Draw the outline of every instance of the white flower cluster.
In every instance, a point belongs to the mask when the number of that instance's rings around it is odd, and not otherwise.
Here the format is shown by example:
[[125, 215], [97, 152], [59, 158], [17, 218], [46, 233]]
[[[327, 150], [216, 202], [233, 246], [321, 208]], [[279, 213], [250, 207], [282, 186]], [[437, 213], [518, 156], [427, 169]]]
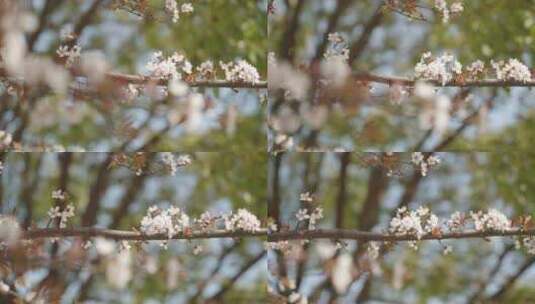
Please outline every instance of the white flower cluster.
[[148, 209], [146, 217], [145, 215], [141, 221], [140, 231], [147, 235], [166, 234], [170, 240], [174, 236], [184, 231], [185, 228], [189, 227], [189, 216], [178, 207], [171, 207], [165, 210], [162, 209], [156, 206], [152, 206]]
[[346, 42], [345, 38], [338, 32], [328, 33], [328, 40], [330, 44], [324, 54], [324, 58], [327, 59], [338, 58], [347, 61], [349, 58], [349, 49]]
[[380, 243], [375, 241], [372, 241], [368, 243], [367, 250], [368, 257], [373, 260], [377, 259], [379, 257], [380, 249]]
[[483, 74], [485, 70], [485, 64], [484, 62], [480, 60], [476, 60], [466, 67], [466, 69], [470, 77], [475, 78], [479, 75]]
[[434, 155], [429, 156], [427, 160], [422, 152], [413, 152], [411, 155], [411, 161], [414, 165], [419, 166], [420, 171], [422, 176], [426, 176], [428, 172], [428, 168], [436, 166], [441, 163], [439, 162], [441, 161], [439, 157]]
[[53, 191], [51, 197], [54, 199], [62, 201], [66, 200], [66, 194], [63, 190], [59, 189]]
[[532, 76], [530, 71], [528, 67], [518, 60], [514, 58], [504, 61], [500, 61], [496, 62], [491, 60], [491, 64], [495, 71], [497, 79], [502, 80], [512, 80], [516, 81], [527, 82], [532, 80]]
[[398, 235], [414, 235], [419, 239], [423, 236], [429, 233], [436, 232], [437, 228], [439, 233], [440, 230], [439, 218], [434, 214], [430, 212], [429, 208], [425, 207], [420, 207], [416, 210], [409, 210], [405, 207], [403, 207], [398, 209], [395, 217], [391, 221], [389, 227], [389, 232]]
[[0, 150], [4, 150], [10, 146], [12, 142], [12, 135], [6, 131], [0, 130]]
[[22, 233], [22, 229], [16, 218], [12, 216], [0, 215], [0, 246], [5, 245], [5, 244], [10, 245], [15, 243], [19, 240]]
[[194, 220], [195, 224], [203, 231], [209, 230], [211, 228], [215, 226], [216, 221], [219, 217], [214, 215], [208, 211], [206, 211], [201, 214], [199, 218]]
[[450, 231], [454, 232], [459, 231], [461, 231], [465, 224], [465, 216], [462, 212], [457, 211], [452, 214], [451, 215], [449, 219], [447, 220], [446, 225]]
[[79, 59], [81, 55], [81, 48], [80, 46], [75, 44], [71, 47], [68, 46], [70, 45], [62, 45], [56, 50], [56, 54], [61, 58], [66, 58], [65, 65], [68, 68], [72, 67], [75, 62], [75, 61]]
[[456, 14], [460, 14], [464, 9], [463, 3], [460, 1], [456, 1], [449, 6], [446, 0], [435, 0], [435, 9], [440, 13], [442, 17], [442, 21], [445, 23], [449, 22], [451, 14], [456, 15]]
[[63, 229], [67, 227], [67, 222], [69, 218], [74, 217], [75, 213], [75, 207], [71, 204], [69, 204], [62, 210], [60, 206], [56, 206], [49, 209], [48, 213], [48, 217], [52, 220], [56, 219], [57, 217], [59, 220], [59, 228]]
[[[437, 216], [433, 214], [425, 207], [421, 207], [414, 211], [407, 210], [405, 206], [397, 210], [396, 216], [390, 223], [390, 233], [404, 235], [415, 235], [419, 238], [428, 233], [439, 232], [443, 230]], [[485, 211], [470, 212], [470, 218], [476, 231], [507, 231], [513, 229], [512, 223], [504, 213], [492, 208]], [[449, 219], [444, 222], [445, 228], [452, 232], [461, 232], [467, 223], [467, 219], [464, 213], [458, 212], [454, 212]]]
[[296, 216], [297, 220], [300, 222], [308, 220], [308, 228], [306, 229], [312, 230], [316, 228], [317, 221], [323, 218], [323, 208], [319, 207], [317, 207], [310, 210], [306, 208], [302, 208], [297, 211]]
[[163, 162], [170, 171], [172, 176], [175, 176], [177, 171], [179, 167], [182, 167], [191, 164], [191, 157], [188, 155], [180, 155], [177, 159], [174, 154], [170, 152], [163, 152], [162, 155], [162, 160]]
[[190, 62], [186, 59], [184, 55], [175, 52], [172, 56], [165, 58], [164, 57], [161, 51], [156, 51], [158, 52], [153, 53], [149, 61], [146, 66], [150, 74], [150, 76], [162, 79], [182, 79], [182, 72], [186, 74], [192, 74], [192, 66]]
[[193, 5], [189, 2], [183, 3], [179, 8], [179, 6], [176, 0], [166, 0], [165, 3], [165, 10], [170, 14], [172, 14], [173, 18], [173, 23], [177, 23], [180, 18], [180, 14], [191, 13], [194, 11]]
[[269, 77], [268, 88], [270, 91], [279, 90], [279, 89], [284, 90], [286, 99], [304, 100], [307, 96], [310, 85], [310, 79], [305, 73], [295, 68], [290, 64], [286, 62], [278, 62], [273, 52], [270, 52], [268, 56], [268, 71]]
[[260, 220], [256, 216], [245, 209], [238, 209], [236, 213], [227, 214], [223, 216], [225, 227], [226, 230], [234, 231], [238, 230], [250, 232], [254, 232], [258, 231], [261, 227]]
[[347, 79], [351, 73], [351, 69], [347, 62], [349, 58], [349, 49], [345, 40], [339, 33], [335, 32], [329, 34], [328, 37], [330, 44], [325, 53], [324, 54], [324, 60], [321, 61], [320, 66], [320, 70], [322, 77], [328, 82], [326, 83], [336, 88], [345, 84]]
[[264, 244], [264, 248], [267, 250], [273, 250], [285, 252], [288, 252], [291, 246], [290, 247], [290, 242], [287, 240], [281, 240], [283, 241], [271, 242], [265, 242]]
[[250, 83], [254, 84], [260, 81], [260, 77], [258, 72], [256, 68], [246, 61], [242, 59], [232, 62], [225, 63], [223, 61], [219, 63], [221, 68], [225, 74], [225, 80], [233, 82], [239, 82]]
[[300, 196], [299, 200], [302, 202], [306, 202], [309, 203], [313, 202], [313, 198], [312, 194], [309, 193], [311, 192], [304, 192], [306, 193], [301, 193]]
[[201, 79], [212, 79], [215, 75], [215, 71], [214, 64], [211, 60], [207, 60], [207, 61], [202, 62], [196, 69]]
[[444, 85], [448, 82], [454, 79], [455, 75], [460, 75], [462, 72], [462, 64], [456, 60], [454, 56], [445, 52], [442, 56], [437, 57], [433, 57], [430, 52], [427, 52], [422, 55], [420, 60], [415, 67], [415, 77], [423, 79], [439, 81]]
[[506, 231], [512, 229], [512, 222], [508, 219], [506, 215], [499, 211], [495, 209], [490, 209], [486, 212], [481, 211], [475, 212], [471, 212], [470, 215], [474, 223], [475, 229], [478, 231], [492, 230], [501, 231]]

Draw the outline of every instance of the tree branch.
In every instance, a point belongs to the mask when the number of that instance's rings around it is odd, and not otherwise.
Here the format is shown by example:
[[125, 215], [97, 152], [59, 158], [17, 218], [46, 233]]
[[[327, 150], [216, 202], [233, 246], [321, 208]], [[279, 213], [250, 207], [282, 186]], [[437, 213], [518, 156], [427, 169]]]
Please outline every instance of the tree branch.
[[290, 231], [274, 232], [269, 235], [269, 242], [284, 240], [319, 239], [348, 240], [368, 241], [397, 242], [427, 240], [465, 239], [497, 237], [522, 236], [530, 236], [535, 235], [535, 229], [515, 229], [504, 231], [490, 231], [492, 230], [481, 231], [469, 230], [461, 232], [451, 232], [433, 235], [434, 234], [427, 234], [419, 238], [415, 235], [399, 235], [384, 233], [345, 229], [315, 229], [317, 230], [295, 231]]
[[[263, 89], [267, 89], [267, 81], [260, 81], [255, 83], [241, 82], [235, 82], [224, 80], [197, 80], [193, 81], [184, 81], [191, 87], [205, 87], [228, 88], [233, 88], [237, 89], [240, 88]], [[107, 72], [106, 77], [114, 81], [125, 82], [135, 84], [141, 84], [152, 83], [160, 85], [168, 85], [168, 80], [139, 75], [126, 74], [114, 72]]]
[[[424, 81], [440, 87], [535, 87], [535, 79], [528, 81], [501, 80], [495, 79], [471, 80], [469, 81], [451, 81], [444, 84], [438, 81], [422, 79]], [[352, 75], [353, 80], [380, 83], [391, 85], [414, 86], [418, 80], [405, 77], [391, 76], [382, 75], [365, 72], [357, 72]]]
[[370, 241], [393, 242], [428, 240], [465, 239], [499, 237], [526, 236], [535, 236], [535, 229], [522, 229], [518, 228], [504, 231], [487, 230], [483, 231], [469, 230], [461, 232], [451, 232], [439, 234], [426, 234], [419, 238], [415, 235], [406, 234], [402, 235], [346, 229], [322, 229], [298, 231], [284, 231], [268, 233], [268, 229], [262, 228], [254, 232], [244, 231], [235, 231], [221, 230], [180, 233], [169, 238], [167, 234], [162, 234], [148, 235], [134, 231], [117, 230], [91, 227], [84, 227], [80, 228], [69, 228], [65, 229], [51, 228], [37, 228], [28, 230], [23, 234], [23, 238], [27, 240], [35, 239], [69, 237], [82, 237], [86, 238], [95, 237], [101, 237], [116, 240], [144, 241], [157, 240], [165, 241], [170, 240], [208, 239], [217, 238], [240, 238], [267, 237], [270, 242], [286, 240], [321, 239]]
[[[139, 232], [90, 227], [84, 227], [80, 228], [72, 228], [62, 229], [50, 228], [30, 229], [24, 233], [23, 238], [27, 240], [47, 238], [74, 237], [90, 238], [95, 237], [101, 237], [116, 240], [145, 241], [156, 240], [165, 241], [170, 240], [167, 234], [146, 235]], [[261, 229], [255, 232], [218, 230], [207, 232], [202, 232], [182, 233], [174, 236], [170, 239], [179, 240], [222, 238], [235, 238], [258, 237], [263, 237], [267, 236], [267, 229]]]

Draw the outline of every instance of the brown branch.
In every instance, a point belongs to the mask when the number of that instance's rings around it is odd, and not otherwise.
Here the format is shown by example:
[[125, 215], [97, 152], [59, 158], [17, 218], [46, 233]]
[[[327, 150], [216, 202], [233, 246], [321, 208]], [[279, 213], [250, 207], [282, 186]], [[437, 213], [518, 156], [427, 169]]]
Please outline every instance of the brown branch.
[[[162, 234], [148, 235], [134, 231], [118, 230], [102, 228], [88, 227], [70, 228], [65, 229], [49, 228], [30, 229], [24, 233], [23, 238], [28, 240], [35, 239], [51, 238], [70, 237], [90, 238], [99, 237], [116, 240], [139, 241], [163, 241], [170, 240], [167, 234]], [[258, 231], [252, 232], [219, 230], [207, 232], [201, 232], [183, 233], [175, 235], [170, 239], [175, 240], [208, 239], [263, 237], [268, 236], [267, 229], [259, 229]]]
[[222, 299], [225, 293], [229, 291], [236, 281], [242, 276], [259, 261], [265, 256], [266, 252], [267, 251], [262, 251], [257, 255], [244, 264], [240, 270], [232, 277], [230, 279], [217, 293], [208, 300], [208, 304], [214, 301], [217, 302]]
[[[421, 80], [440, 87], [535, 87], [535, 79], [528, 81], [503, 80], [493, 79], [474, 80], [464, 81], [450, 81], [443, 84], [440, 81], [423, 79]], [[390, 76], [369, 73], [367, 72], [361, 72], [352, 74], [352, 78], [357, 81], [362, 81], [380, 83], [391, 85], [414, 86], [418, 80], [406, 77]]]
[[48, 18], [55, 9], [61, 5], [63, 1], [55, 0], [47, 0], [45, 3], [43, 8], [39, 16], [39, 20], [37, 28], [33, 33], [31, 33], [28, 39], [28, 49], [32, 51], [34, 50], [34, 47], [38, 39], [47, 27]]
[[98, 172], [96, 179], [90, 190], [89, 195], [89, 201], [82, 217], [82, 226], [90, 226], [95, 224], [100, 207], [100, 202], [103, 195], [108, 188], [109, 177], [110, 175], [108, 171], [110, 165], [112, 161], [114, 156], [112, 153], [108, 153], [106, 158], [100, 166]]
[[345, 11], [349, 6], [352, 2], [349, 0], [339, 0], [337, 3], [337, 7], [333, 13], [330, 17], [328, 23], [327, 28], [324, 33], [320, 43], [317, 48], [313, 61], [319, 61], [323, 56], [328, 44], [328, 38], [331, 33], [335, 31], [339, 20]]
[[204, 280], [197, 285], [197, 290], [195, 294], [190, 298], [188, 300], [189, 303], [196, 303], [199, 297], [201, 297], [205, 289], [205, 288], [216, 275], [223, 267], [226, 257], [230, 255], [235, 249], [239, 247], [239, 243], [236, 242], [230, 246], [224, 249], [224, 250], [218, 258], [216, 265], [212, 270], [209, 276]]
[[71, 237], [81, 237], [85, 238], [100, 237], [117, 240], [143, 241], [158, 240], [164, 241], [169, 240], [210, 239], [225, 238], [243, 238], [264, 237], [268, 236], [268, 240], [271, 242], [287, 240], [322, 239], [343, 240], [354, 240], [366, 242], [370, 241], [389, 242], [398, 242], [428, 240], [467, 239], [498, 237], [531, 236], [535, 236], [535, 229], [523, 229], [517, 228], [504, 231], [487, 230], [483, 231], [469, 230], [461, 232], [450, 232], [439, 234], [425, 234], [419, 238], [415, 235], [410, 234], [400, 235], [384, 233], [345, 229], [323, 229], [296, 231], [286, 231], [272, 232], [268, 234], [268, 230], [263, 228], [253, 232], [237, 230], [239, 231], [217, 230], [204, 232], [199, 231], [184, 233], [180, 233], [169, 238], [167, 234], [162, 234], [148, 235], [134, 231], [117, 230], [91, 227], [84, 227], [80, 228], [68, 228], [64, 229], [52, 228], [37, 228], [28, 230], [24, 233], [23, 238], [28, 240], [33, 239]]
[[348, 62], [350, 66], [357, 60], [359, 59], [368, 43], [374, 31], [381, 23], [383, 19], [384, 14], [382, 8], [383, 4], [382, 2], [376, 10], [374, 14], [364, 27], [362, 33], [357, 41], [352, 45], [350, 49], [350, 53]]
[[500, 288], [500, 289], [490, 296], [487, 300], [492, 303], [501, 303], [504, 296], [507, 292], [514, 284], [531, 266], [535, 264], [535, 257], [531, 257], [525, 261], [519, 269], [511, 276], [507, 280]]
[[[236, 89], [240, 88], [261, 89], [267, 89], [267, 81], [261, 81], [253, 83], [245, 82], [241, 82], [222, 80], [197, 80], [189, 81], [185, 80], [188, 86], [193, 87], [203, 87], [226, 88], [232, 88]], [[105, 76], [111, 80], [120, 82], [124, 82], [134, 84], [145, 84], [149, 83], [166, 86], [168, 84], [168, 80], [164, 79], [156, 78], [148, 76], [128, 74], [119, 73], [115, 72], [108, 72]]]
[[[292, 63], [295, 53], [294, 46], [295, 48], [297, 34], [299, 30], [299, 19], [304, 7], [306, 0], [299, 0], [294, 11], [292, 15], [287, 17], [286, 24], [286, 30], [283, 36], [279, 54], [280, 58], [284, 59]], [[287, 10], [291, 9], [288, 6]]]
[[512, 243], [511, 245], [507, 246], [498, 257], [497, 260], [485, 281], [480, 283], [477, 289], [468, 300], [467, 303], [477, 303], [480, 299], [490, 282], [495, 276], [498, 272], [502, 266], [503, 262], [505, 258], [515, 247]]
[[499, 237], [526, 236], [530, 236], [535, 235], [535, 229], [513, 229], [505, 231], [498, 231], [490, 230], [482, 231], [470, 230], [462, 232], [451, 232], [439, 234], [426, 234], [419, 238], [415, 235], [402, 235], [346, 229], [315, 229], [317, 230], [295, 231], [288, 231], [274, 232], [269, 235], [269, 241], [272, 242], [286, 240], [321, 239], [344, 240], [355, 240], [365, 242], [371, 241], [388, 242], [403, 242], [408, 241], [431, 240], [464, 239]]

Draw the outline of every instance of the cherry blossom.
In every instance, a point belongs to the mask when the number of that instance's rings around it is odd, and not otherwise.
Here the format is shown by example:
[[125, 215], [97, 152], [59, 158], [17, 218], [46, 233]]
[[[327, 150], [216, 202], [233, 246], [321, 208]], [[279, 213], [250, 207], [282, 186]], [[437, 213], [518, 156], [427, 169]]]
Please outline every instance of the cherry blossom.
[[446, 53], [438, 57], [433, 57], [430, 52], [425, 52], [421, 57], [420, 61], [416, 64], [415, 69], [415, 74], [416, 78], [439, 81], [443, 85], [450, 81], [454, 79], [456, 75], [460, 75], [462, 72], [462, 64], [455, 59], [453, 55]]
[[523, 82], [527, 82], [531, 80], [532, 76], [530, 71], [528, 67], [521, 62], [515, 58], [513, 58], [506, 61], [500, 61], [496, 62], [491, 60], [491, 64], [495, 71], [497, 79], [504, 80], [514, 80]]
[[224, 222], [226, 230], [234, 231], [238, 230], [250, 232], [254, 232], [259, 230], [261, 226], [259, 219], [252, 213], [245, 209], [241, 208], [242, 209], [238, 209], [236, 213], [232, 213], [224, 215]]
[[55, 218], [59, 219], [59, 228], [66, 228], [67, 226], [67, 222], [70, 218], [75, 216], [75, 209], [74, 205], [70, 204], [63, 208], [63, 209], [59, 206], [52, 207], [48, 212], [48, 217], [52, 220], [57, 219]]
[[183, 233], [184, 230], [190, 226], [189, 220], [189, 216], [177, 207], [171, 207], [165, 210], [155, 206], [151, 206], [141, 221], [140, 227], [140, 231], [147, 235], [166, 234], [170, 239], [179, 233]]
[[258, 72], [256, 68], [246, 61], [242, 59], [240, 59], [233, 62], [226, 63], [222, 62], [219, 63], [221, 68], [225, 74], [225, 80], [233, 82], [256, 83], [260, 81], [260, 77]]
[[68, 46], [70, 45], [62, 45], [57, 49], [56, 54], [61, 58], [65, 58], [65, 66], [68, 68], [72, 67], [75, 62], [75, 61], [79, 59], [81, 55], [81, 47], [78, 45]]

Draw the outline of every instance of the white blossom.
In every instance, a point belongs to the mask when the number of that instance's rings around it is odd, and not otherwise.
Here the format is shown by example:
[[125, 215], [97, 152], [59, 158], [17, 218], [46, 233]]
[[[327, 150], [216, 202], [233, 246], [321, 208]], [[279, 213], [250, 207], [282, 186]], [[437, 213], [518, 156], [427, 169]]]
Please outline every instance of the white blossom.
[[395, 217], [390, 221], [389, 232], [398, 235], [413, 235], [420, 239], [424, 235], [433, 232], [435, 228], [440, 228], [438, 225], [438, 219], [435, 215], [431, 213], [429, 209], [425, 207], [421, 207], [416, 210], [408, 210], [404, 207], [398, 209]]
[[56, 50], [56, 54], [61, 58], [65, 58], [65, 66], [68, 68], [72, 67], [75, 62], [75, 61], [79, 59], [81, 55], [81, 47], [76, 44], [72, 46], [66, 45], [62, 45]]
[[462, 65], [455, 59], [453, 55], [445, 53], [441, 56], [437, 57], [433, 57], [430, 52], [425, 52], [421, 57], [420, 61], [416, 64], [415, 69], [415, 77], [417, 78], [437, 81], [444, 85], [448, 82], [452, 81], [456, 75], [461, 74], [462, 70]]
[[0, 130], [0, 149], [4, 150], [10, 146], [12, 142], [12, 135], [6, 131]]
[[52, 198], [57, 200], [64, 201], [66, 198], [66, 194], [63, 190], [59, 189], [52, 191]]
[[480, 60], [475, 60], [477, 61], [472, 62], [466, 69], [471, 77], [475, 78], [477, 76], [481, 74], [485, 71], [485, 64], [484, 62]]
[[165, 58], [160, 50], [153, 53], [146, 67], [150, 74], [150, 76], [162, 79], [182, 79], [182, 73], [188, 74], [192, 74], [192, 67], [191, 63], [187, 60], [185, 56], [176, 52], [172, 56]]
[[380, 250], [380, 246], [378, 242], [372, 241], [368, 243], [367, 250], [368, 257], [373, 260], [377, 259], [379, 256]]
[[211, 60], [207, 60], [207, 61], [202, 62], [196, 69], [198, 73], [201, 77], [203, 79], [212, 79], [215, 74], [215, 70], [213, 62]]
[[481, 211], [475, 212], [471, 212], [470, 215], [474, 223], [475, 229], [478, 231], [494, 230], [499, 231], [506, 231], [512, 229], [512, 222], [508, 219], [506, 215], [496, 209], [491, 208], [486, 212]]
[[238, 209], [236, 213], [231, 213], [224, 216], [224, 222], [226, 230], [234, 231], [238, 230], [250, 232], [255, 232], [259, 230], [261, 226], [261, 224], [259, 220], [256, 216], [245, 209]]
[[239, 82], [250, 83], [254, 84], [260, 81], [260, 77], [258, 72], [256, 68], [246, 61], [242, 59], [233, 62], [225, 63], [220, 61], [220, 68], [224, 71], [225, 75], [225, 80], [233, 82]]
[[113, 241], [105, 238], [99, 237], [98, 236], [95, 240], [95, 247], [98, 254], [102, 256], [108, 256], [114, 253], [116, 249], [116, 243]]
[[179, 8], [179, 6], [176, 0], [166, 0], [165, 3], [165, 9], [168, 13], [172, 15], [172, 19], [173, 23], [177, 23], [180, 18], [180, 14], [187, 13], [192, 13], [194, 10], [193, 5], [189, 2], [183, 3]]
[[0, 244], [3, 243], [9, 245], [13, 244], [18, 241], [22, 233], [22, 230], [19, 223], [14, 217], [10, 216], [0, 215]]
[[500, 80], [509, 80], [525, 82], [531, 81], [532, 77], [531, 73], [528, 67], [518, 60], [514, 58], [506, 61], [497, 61], [499, 62], [491, 61], [492, 66], [495, 70], [496, 78]]
[[128, 250], [124, 250], [119, 252], [114, 255], [107, 257], [106, 276], [108, 283], [115, 288], [120, 289], [124, 289], [133, 277], [132, 253]]
[[285, 91], [288, 99], [304, 100], [307, 96], [308, 91], [310, 87], [311, 82], [308, 75], [297, 69], [287, 62], [277, 62], [272, 52], [271, 54], [270, 59], [268, 62], [268, 89], [271, 91], [281, 89]]
[[440, 159], [438, 156], [432, 155], [427, 158], [428, 159], [425, 158], [423, 153], [421, 152], [413, 152], [411, 155], [411, 161], [414, 165], [419, 167], [420, 172], [422, 176], [427, 176], [428, 170], [431, 167], [433, 167], [439, 164], [440, 164]]
[[342, 87], [346, 82], [348, 78], [351, 74], [351, 70], [350, 66], [346, 63], [346, 58], [342, 56], [331, 56], [321, 61], [320, 65], [320, 69], [321, 75], [326, 81], [327, 85], [330, 85], [336, 88]]
[[311, 192], [304, 192], [306, 193], [301, 193], [300, 196], [300, 201], [309, 203], [312, 202], [313, 202], [313, 196], [309, 193]]
[[169, 239], [178, 234], [183, 232], [185, 228], [189, 227], [189, 216], [178, 207], [171, 207], [164, 210], [156, 206], [152, 206], [148, 209], [146, 217], [145, 215], [141, 221], [140, 228], [141, 232], [147, 235], [166, 234]]
[[74, 217], [75, 213], [75, 208], [71, 203], [64, 208], [62, 210], [60, 206], [57, 206], [53, 207], [48, 211], [48, 215], [51, 220], [55, 219], [59, 219], [59, 228], [63, 229], [67, 227], [67, 223], [69, 219], [69, 218]]
[[464, 226], [465, 215], [462, 213], [458, 211], [457, 211], [452, 214], [451, 215], [449, 219], [447, 220], [446, 225], [450, 231], [461, 231]]
[[169, 152], [162, 152], [162, 160], [163, 162], [170, 171], [172, 176], [175, 176], [178, 169], [180, 167], [188, 165], [191, 163], [191, 157], [188, 155], [182, 155], [177, 158], [175, 157], [173, 153]]
[[308, 229], [311, 230], [316, 228], [317, 221], [323, 218], [323, 208], [319, 207], [317, 207], [310, 210], [305, 208], [303, 208], [299, 209], [296, 214], [296, 217], [299, 222], [303, 221], [308, 220]]

